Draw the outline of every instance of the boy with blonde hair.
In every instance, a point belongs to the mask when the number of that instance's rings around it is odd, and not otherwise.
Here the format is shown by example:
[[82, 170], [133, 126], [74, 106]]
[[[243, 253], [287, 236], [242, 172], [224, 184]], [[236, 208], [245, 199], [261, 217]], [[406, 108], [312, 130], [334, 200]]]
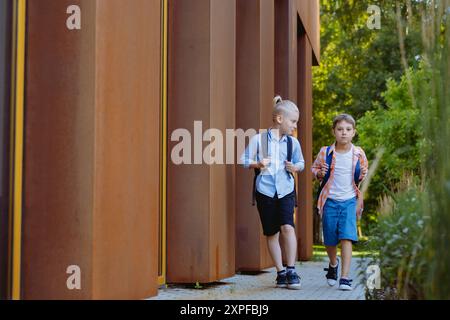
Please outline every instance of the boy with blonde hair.
[[[299, 141], [291, 136], [297, 128], [299, 113], [297, 106], [291, 101], [283, 101], [278, 95], [274, 98], [273, 121], [273, 126], [265, 132], [256, 135], [251, 138], [248, 146], [241, 158], [245, 168], [255, 169], [254, 192], [254, 199], [257, 203], [258, 210], [269, 252], [277, 270], [276, 286], [291, 289], [299, 289], [301, 285], [300, 278], [295, 270], [295, 264], [297, 248], [297, 242], [293, 217], [296, 200], [295, 179], [293, 174], [304, 170], [304, 161]], [[282, 238], [286, 255], [287, 270], [284, 269], [282, 262], [282, 253], [279, 240], [280, 233]]]

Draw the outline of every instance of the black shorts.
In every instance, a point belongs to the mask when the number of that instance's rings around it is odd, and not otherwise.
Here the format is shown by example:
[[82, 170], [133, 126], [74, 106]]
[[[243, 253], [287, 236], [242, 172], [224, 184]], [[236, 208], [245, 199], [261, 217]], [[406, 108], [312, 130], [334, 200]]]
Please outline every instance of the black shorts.
[[257, 206], [265, 236], [272, 236], [279, 232], [282, 225], [290, 225], [295, 228], [293, 216], [295, 204], [295, 193], [293, 192], [280, 199], [277, 198], [277, 194], [272, 198], [260, 193], [256, 190], [256, 198]]

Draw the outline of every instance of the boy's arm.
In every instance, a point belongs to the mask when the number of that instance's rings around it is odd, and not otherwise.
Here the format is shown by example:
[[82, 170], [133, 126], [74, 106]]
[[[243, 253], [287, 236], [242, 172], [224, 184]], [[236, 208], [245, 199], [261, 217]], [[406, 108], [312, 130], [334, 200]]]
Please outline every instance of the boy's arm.
[[361, 169], [360, 178], [360, 182], [361, 182], [367, 177], [369, 165], [366, 155], [363, 149], [361, 147], [360, 150], [360, 163]]
[[316, 179], [320, 180], [322, 179], [318, 177], [318, 173], [321, 171], [321, 167], [322, 163], [324, 163], [326, 148], [321, 148], [321, 149], [314, 162], [311, 169], [313, 174]]
[[240, 158], [240, 164], [241, 164], [246, 168], [258, 168], [259, 166], [256, 158], [257, 154], [258, 138], [258, 134], [253, 136], [250, 140], [249, 144]]
[[295, 147], [293, 151], [293, 158], [292, 156], [293, 164], [297, 172], [299, 172], [303, 171], [305, 167], [305, 163], [300, 143], [297, 139], [293, 139], [295, 144]]

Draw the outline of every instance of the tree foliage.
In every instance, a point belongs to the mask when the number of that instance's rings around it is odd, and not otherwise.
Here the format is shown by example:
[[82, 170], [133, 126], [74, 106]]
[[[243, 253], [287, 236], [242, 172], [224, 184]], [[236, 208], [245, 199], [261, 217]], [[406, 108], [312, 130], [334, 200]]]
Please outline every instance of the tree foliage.
[[[367, 196], [363, 223], [367, 230], [371, 222], [376, 220], [376, 211], [378, 200], [384, 193], [389, 193], [404, 171], [419, 171], [419, 153], [416, 139], [418, 136], [417, 111], [413, 109], [406, 82], [402, 77], [404, 70], [401, 61], [401, 55], [395, 0], [364, 1], [348, 0], [321, 0], [321, 66], [314, 70], [313, 90], [314, 98], [314, 149], [317, 153], [321, 146], [329, 145], [334, 141], [331, 131], [332, 118], [339, 113], [348, 113], [354, 116], [357, 121], [357, 135], [353, 142], [364, 147], [370, 161], [374, 159], [378, 147], [385, 146], [386, 151], [380, 165], [379, 172], [374, 176]], [[401, 3], [400, 8], [402, 20], [401, 29], [404, 34], [405, 59], [412, 72], [420, 67], [422, 51], [421, 24], [419, 11], [423, 3], [419, 1], [407, 1]], [[367, 22], [370, 15], [367, 10], [373, 3], [381, 8], [381, 29], [368, 29]], [[419, 81], [423, 74], [417, 75]]]
[[[332, 118], [337, 114], [343, 112], [351, 114], [358, 120], [366, 111], [380, 108], [386, 108], [387, 105], [381, 94], [387, 89], [387, 79], [398, 81], [403, 73], [397, 28], [395, 0], [366, 1], [354, 0], [321, 0], [321, 64], [319, 68], [315, 68], [313, 84], [314, 96], [314, 150], [318, 151], [321, 146], [332, 144], [331, 125]], [[421, 49], [420, 22], [417, 18], [418, 14], [407, 14], [407, 6], [403, 5], [402, 10], [403, 17], [407, 20], [405, 28], [405, 49], [407, 53], [407, 62], [413, 69], [418, 67]], [[381, 29], [370, 30], [366, 24], [370, 15], [366, 9], [373, 4], [379, 5], [381, 12]], [[417, 13], [420, 3], [415, 1], [411, 2], [412, 13]]]

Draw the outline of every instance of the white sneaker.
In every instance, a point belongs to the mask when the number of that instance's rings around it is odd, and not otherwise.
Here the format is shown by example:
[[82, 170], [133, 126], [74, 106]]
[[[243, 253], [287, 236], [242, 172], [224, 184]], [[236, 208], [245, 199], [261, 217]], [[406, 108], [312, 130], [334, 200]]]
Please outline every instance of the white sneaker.
[[327, 278], [327, 282], [329, 286], [335, 286], [337, 282], [337, 277], [338, 271], [339, 261], [338, 259], [337, 265], [334, 267], [333, 268], [330, 264], [328, 268], [324, 268], [324, 271], [327, 271], [326, 278]]
[[339, 290], [347, 291], [351, 291], [352, 289], [351, 282], [354, 280], [349, 279], [345, 279], [341, 278], [339, 281]]

